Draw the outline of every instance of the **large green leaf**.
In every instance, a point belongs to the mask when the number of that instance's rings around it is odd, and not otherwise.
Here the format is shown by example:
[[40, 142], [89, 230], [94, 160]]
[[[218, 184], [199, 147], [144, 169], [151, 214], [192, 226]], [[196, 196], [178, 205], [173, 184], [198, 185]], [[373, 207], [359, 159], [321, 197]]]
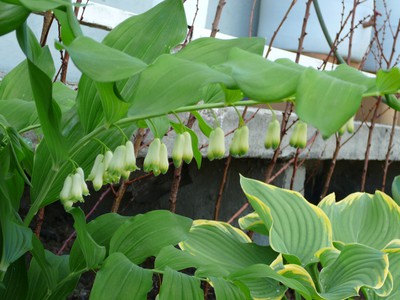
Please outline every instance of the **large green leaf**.
[[377, 88], [381, 93], [388, 94], [397, 93], [400, 89], [400, 69], [396, 67], [388, 71], [384, 70], [378, 70], [376, 80], [376, 84]]
[[[87, 224], [87, 230], [91, 237], [97, 244], [106, 248], [106, 252], [108, 252], [111, 238], [115, 232], [123, 223], [129, 219], [129, 217], [123, 216], [113, 213], [109, 213], [107, 214], [103, 214]], [[71, 270], [83, 270], [86, 266], [86, 261], [79, 243], [74, 243], [70, 253], [70, 266]]]
[[[138, 58], [148, 64], [152, 63], [160, 54], [170, 53], [171, 49], [184, 39], [187, 31], [187, 24], [182, 2], [179, 0], [168, 0], [162, 2], [145, 13], [129, 18], [120, 24], [107, 35], [103, 42], [107, 46], [117, 49], [127, 54]], [[78, 97], [78, 112], [84, 129], [87, 133], [95, 128], [101, 121], [103, 117], [103, 109], [94, 82], [83, 74], [79, 84]], [[137, 84], [138, 76], [134, 76], [129, 79], [118, 82], [117, 87], [121, 94], [123, 99], [131, 100]]]
[[126, 257], [121, 253], [112, 253], [106, 260], [101, 269], [97, 272], [93, 287], [90, 296], [90, 300], [95, 300], [102, 299], [106, 300], [119, 299], [130, 299], [133, 297], [138, 300], [143, 299], [143, 300], [147, 299], [147, 293], [152, 289], [152, 272], [142, 268], [134, 264]]
[[183, 251], [171, 245], [170, 245], [161, 249], [156, 258], [155, 263], [155, 268], [159, 270], [163, 270], [167, 267], [176, 270], [183, 270], [189, 268], [203, 266], [204, 262], [201, 258], [191, 254], [187, 251]]
[[0, 36], [8, 33], [18, 28], [22, 24], [23, 24], [29, 15], [30, 11], [22, 6], [5, 3], [0, 0]]
[[88, 37], [81, 36], [74, 39], [68, 46], [64, 45], [63, 46], [69, 53], [74, 63], [81, 71], [92, 79], [99, 82], [111, 82], [120, 80], [134, 75], [145, 69], [146, 65], [144, 62], [123, 52], [96, 41]]
[[203, 300], [204, 298], [203, 291], [200, 287], [200, 280], [197, 278], [175, 271], [167, 267], [163, 275], [163, 280], [158, 297], [159, 300]]
[[220, 68], [230, 74], [236, 80], [237, 84], [246, 96], [262, 102], [271, 102], [281, 100], [290, 96], [294, 96], [301, 72], [294, 68], [289, 67], [282, 64], [269, 61], [258, 55], [247, 52], [238, 48], [235, 48], [229, 51], [229, 59], [227, 63], [223, 64]]
[[30, 84], [22, 84], [20, 82], [29, 83], [29, 74], [28, 65], [26, 60], [24, 60], [5, 75], [1, 83], [0, 94], [0, 99], [4, 100], [13, 99], [34, 100], [32, 93], [32, 90]]
[[[30, 228], [23, 226], [21, 221], [14, 210], [12, 205], [13, 201], [8, 195], [4, 193], [5, 189], [0, 188], [0, 227], [1, 231], [0, 238], [1, 253], [0, 264], [0, 281], [2, 281], [9, 265], [14, 262], [32, 248], [32, 232]], [[0, 178], [0, 185], [4, 185], [4, 178]]]
[[254, 212], [240, 218], [238, 222], [241, 229], [256, 232], [265, 235], [269, 236], [269, 231], [266, 225], [256, 212]]
[[[269, 266], [265, 264], [256, 264], [233, 273], [229, 277], [230, 280], [239, 281], [246, 285], [250, 290], [251, 293], [254, 298], [271, 299], [281, 298], [288, 287], [298, 291], [301, 295], [307, 299], [311, 299], [311, 293], [304, 284], [305, 282], [309, 285], [313, 284], [303, 280], [307, 273], [302, 267], [298, 266], [296, 270], [297, 276], [284, 272], [280, 274]], [[283, 286], [278, 283], [283, 283]], [[292, 270], [293, 268], [287, 267]]]
[[216, 299], [221, 300], [245, 300], [247, 299], [245, 293], [236, 285], [234, 283], [221, 278], [212, 277], [211, 279], [211, 283], [214, 289], [216, 297]]
[[139, 83], [131, 106], [128, 113], [132, 116], [141, 117], [147, 117], [167, 113], [182, 106], [192, 105], [197, 103], [201, 97], [201, 89], [209, 83], [219, 82], [229, 86], [234, 84], [233, 79], [227, 75], [211, 68], [204, 64], [196, 63], [167, 54], [161, 56], [151, 65], [141, 73]]
[[374, 195], [363, 193], [355, 193], [350, 195], [341, 201], [336, 203], [334, 194], [330, 194], [320, 202], [319, 206], [328, 216], [332, 224], [333, 232], [333, 240], [345, 243], [358, 243], [372, 247], [381, 250], [390, 242], [394, 239], [400, 239], [400, 229], [398, 225], [400, 222], [400, 208], [390, 197], [381, 192], [377, 191]]
[[77, 233], [77, 239], [74, 243], [79, 243], [83, 255], [86, 262], [86, 269], [93, 269], [99, 266], [103, 261], [106, 255], [106, 251], [105, 247], [97, 244], [88, 231], [84, 213], [80, 208], [74, 208], [69, 211], [72, 215], [74, 219], [74, 227]]
[[202, 63], [204, 63], [210, 66], [221, 64], [228, 60], [229, 55], [229, 50], [235, 47], [255, 54], [262, 55], [266, 41], [262, 38], [241, 38], [226, 40], [222, 40], [214, 38], [200, 38], [191, 42], [175, 55], [180, 58]]
[[396, 205], [400, 205], [400, 175], [394, 178], [392, 184], [392, 194], [393, 200], [398, 204]]
[[375, 249], [359, 244], [350, 244], [344, 246], [340, 254], [335, 262], [322, 270], [320, 274], [320, 279], [322, 291], [320, 295], [329, 300], [338, 300], [347, 298], [357, 296], [360, 288], [364, 286], [375, 288], [380, 288], [383, 284], [388, 274], [389, 262], [388, 255]]
[[288, 255], [295, 256], [304, 267], [310, 263], [318, 261], [315, 255], [318, 250], [327, 247], [332, 247], [332, 229], [329, 220], [324, 212], [319, 208], [307, 202], [300, 193], [282, 189], [254, 180], [241, 177], [240, 181], [242, 188], [246, 195], [250, 203], [269, 229], [270, 233], [270, 245], [276, 251]]
[[27, 0], [19, 0], [21, 3], [29, 9], [33, 11], [39, 11], [37, 12], [52, 10], [60, 6], [71, 6], [71, 2], [67, 0], [37, 0], [33, 1]]
[[11, 300], [26, 299], [27, 292], [28, 288], [27, 271], [25, 260], [25, 256], [22, 257], [10, 265], [3, 281], [5, 288], [0, 287], [0, 299], [9, 299]]
[[121, 252], [133, 262], [138, 264], [142, 262], [148, 257], [157, 255], [162, 248], [168, 245], [175, 245], [187, 238], [187, 234], [192, 224], [192, 220], [188, 218], [171, 213], [168, 211], [155, 210], [142, 215], [138, 215], [121, 225], [115, 233], [110, 242], [110, 253]]
[[122, 100], [115, 92], [114, 87], [115, 89], [115, 84], [111, 82], [103, 83], [105, 82], [96, 82], [96, 87], [101, 100], [105, 118], [107, 128], [114, 122], [120, 119], [125, 116], [128, 110], [128, 103], [122, 101]]
[[202, 263], [198, 267], [198, 273], [207, 276], [217, 276], [226, 275], [232, 272], [251, 265], [259, 263], [270, 263], [276, 258], [277, 254], [268, 247], [256, 245], [241, 231], [226, 223], [213, 221], [197, 220], [192, 227], [187, 239], [179, 244], [181, 248], [196, 257], [196, 261]]
[[38, 124], [38, 117], [35, 104], [34, 102], [24, 100], [16, 99], [9, 100], [0, 100], [0, 109], [1, 113], [13, 127], [15, 127], [18, 131], [26, 128], [32, 125]]
[[46, 299], [50, 299], [55, 300], [60, 299], [64, 299], [72, 292], [76, 285], [80, 275], [80, 273], [71, 273], [69, 269], [68, 256], [59, 256], [44, 250], [39, 240], [35, 237], [33, 241], [34, 247], [32, 253], [34, 257], [31, 262], [28, 274], [29, 289], [28, 290], [27, 300]]
[[307, 68], [303, 73], [299, 80], [296, 92], [296, 111], [300, 119], [314, 126], [322, 133], [323, 137], [328, 137], [339, 130], [357, 111], [360, 106], [363, 94], [366, 90], [365, 86], [356, 84], [339, 79], [311, 68]]

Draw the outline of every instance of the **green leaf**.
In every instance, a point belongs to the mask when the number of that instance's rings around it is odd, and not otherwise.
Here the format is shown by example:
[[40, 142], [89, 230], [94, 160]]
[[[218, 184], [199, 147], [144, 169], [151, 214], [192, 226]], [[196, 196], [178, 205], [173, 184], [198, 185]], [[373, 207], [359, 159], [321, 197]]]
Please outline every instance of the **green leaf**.
[[[68, 3], [69, 5], [57, 9], [53, 9], [53, 12], [56, 17], [61, 28], [60, 29], [61, 39], [64, 45], [70, 45], [75, 38], [83, 36], [83, 32], [77, 19], [73, 7]], [[57, 46], [57, 41], [56, 44]]]
[[360, 288], [364, 286], [375, 288], [380, 288], [383, 284], [388, 274], [389, 262], [387, 254], [364, 245], [358, 244], [346, 244], [335, 262], [322, 270], [320, 274], [320, 280], [322, 289], [321, 296], [328, 299], [345, 299], [351, 297], [357, 296]]
[[61, 82], [55, 82], [53, 85], [53, 98], [57, 103], [60, 107], [61, 111], [64, 113], [71, 109], [75, 104], [75, 100], [77, 95], [77, 92], [71, 88]]
[[232, 282], [226, 280], [221, 278], [212, 277], [211, 279], [211, 283], [214, 289], [216, 297], [216, 299], [221, 300], [247, 300], [246, 296], [240, 288]]
[[27, 271], [25, 259], [26, 259], [24, 255], [22, 257], [10, 265], [4, 278], [3, 282], [5, 286], [5, 290], [0, 287], [0, 299], [11, 299], [15, 300], [22, 299], [26, 299], [27, 291], [28, 290]]
[[145, 122], [153, 134], [154, 138], [158, 138], [162, 139], [164, 136], [168, 131], [170, 127], [170, 121], [167, 115], [163, 116], [149, 119], [146, 119]]
[[393, 200], [398, 204], [396, 205], [400, 205], [400, 175], [394, 178], [392, 184], [392, 194]]
[[255, 232], [268, 236], [269, 232], [265, 224], [256, 212], [253, 212], [239, 219], [238, 222], [241, 229]]
[[281, 100], [288, 97], [294, 96], [301, 73], [294, 68], [288, 67], [282, 64], [269, 61], [262, 57], [234, 47], [229, 53], [229, 59], [227, 63], [221, 65], [221, 69], [232, 75], [239, 87], [247, 97], [263, 102], [272, 102]]
[[[107, 46], [117, 49], [127, 54], [138, 58], [148, 64], [152, 63], [160, 54], [170, 53], [172, 48], [185, 38], [187, 30], [187, 24], [182, 2], [179, 0], [168, 0], [162, 2], [145, 13], [129, 18], [120, 24], [107, 35], [103, 42]], [[102, 121], [103, 115], [103, 109], [94, 82], [87, 77], [83, 75], [79, 83], [78, 96], [78, 111], [83, 127], [86, 132], [90, 132]], [[136, 89], [138, 78], [137, 75], [125, 80], [121, 81], [117, 83], [117, 89], [121, 92], [122, 98], [130, 102]]]
[[2, 115], [6, 118], [9, 123], [19, 131], [24, 129], [30, 126], [39, 124], [39, 122], [35, 104], [34, 102], [24, 100], [16, 99], [12, 99], [10, 100], [0, 100], [0, 110]]
[[54, 300], [61, 299], [65, 299], [74, 289], [80, 276], [80, 273], [71, 273], [69, 269], [68, 256], [59, 256], [44, 250], [39, 240], [35, 236], [33, 242], [35, 246], [32, 252], [34, 257], [31, 262], [28, 274], [29, 287], [28, 291], [27, 300], [46, 299], [50, 299]]
[[99, 82], [111, 82], [116, 81], [130, 77], [140, 72], [146, 68], [146, 64], [142, 61], [123, 52], [100, 43], [88, 37], [81, 36], [74, 39], [68, 46], [64, 45], [63, 46], [69, 53], [77, 68], [92, 79]]
[[232, 78], [205, 65], [178, 58], [172, 55], [162, 55], [151, 65], [141, 73], [140, 79], [129, 113], [131, 116], [142, 117], [149, 117], [161, 114], [165, 114], [180, 107], [196, 104], [201, 99], [201, 89], [209, 83], [218, 82], [223, 83], [228, 86], [234, 84]]
[[391, 94], [389, 95], [385, 95], [383, 98], [383, 102], [389, 106], [391, 108], [397, 111], [400, 111], [400, 101], [395, 95]]
[[296, 112], [300, 119], [312, 125], [320, 131], [325, 138], [338, 131], [357, 111], [361, 103], [363, 93], [366, 89], [365, 86], [354, 84], [334, 77], [322, 72], [315, 70], [311, 68], [307, 68], [301, 76], [297, 87], [296, 96]]
[[246, 195], [250, 203], [263, 221], [270, 232], [270, 245], [275, 251], [295, 257], [300, 261], [302, 266], [306, 266], [310, 263], [319, 261], [315, 255], [318, 250], [327, 247], [332, 247], [332, 229], [329, 220], [324, 212], [319, 208], [307, 202], [302, 195], [296, 192], [282, 189], [254, 180], [241, 176], [240, 180], [242, 188]]
[[143, 262], [147, 257], [156, 256], [162, 248], [168, 245], [175, 245], [185, 239], [192, 223], [191, 219], [181, 216], [173, 214], [168, 211], [155, 210], [142, 215], [138, 215], [121, 225], [112, 238], [110, 244], [110, 253], [121, 252], [133, 262], [138, 264]]
[[138, 300], [143, 299], [143, 300], [147, 299], [147, 293], [152, 289], [152, 272], [136, 265], [121, 253], [112, 253], [106, 260], [101, 269], [97, 272], [93, 287], [90, 296], [90, 300], [96, 300], [105, 299], [109, 300], [116, 299], [129, 299], [133, 297]]
[[218, 276], [232, 272], [257, 263], [270, 263], [276, 258], [277, 254], [268, 247], [256, 245], [241, 231], [228, 224], [222, 222], [201, 220], [197, 220], [192, 227], [187, 239], [183, 241], [179, 244], [182, 250], [187, 252], [196, 257], [196, 261], [203, 261], [198, 271], [205, 276]]
[[28, 64], [26, 60], [24, 60], [5, 75], [1, 83], [0, 95], [0, 99], [5, 100], [13, 99], [17, 99], [28, 100], [33, 101], [34, 99], [32, 92], [31, 85], [29, 84], [21, 84], [21, 82], [28, 83], [30, 82], [29, 75]]
[[71, 2], [67, 0], [37, 0], [33, 1], [27, 0], [19, 0], [21, 4], [22, 4], [29, 9], [33, 11], [39, 11], [37, 12], [52, 10], [60, 6], [71, 6]]
[[[87, 224], [87, 230], [90, 235], [95, 242], [99, 245], [105, 247], [107, 254], [109, 251], [110, 241], [112, 237], [116, 231], [123, 223], [129, 219], [129, 217], [123, 216], [113, 213], [109, 213], [107, 214], [103, 214]], [[70, 266], [71, 270], [83, 270], [86, 266], [86, 262], [79, 243], [74, 243], [71, 250], [70, 255]]]
[[98, 245], [88, 232], [84, 212], [79, 208], [74, 208], [69, 211], [74, 219], [74, 227], [77, 233], [77, 238], [76, 242], [79, 243], [81, 249], [86, 262], [87, 269], [93, 269], [98, 267], [102, 263], [104, 259], [106, 254], [106, 250], [104, 246]]
[[183, 251], [170, 245], [161, 249], [156, 258], [155, 263], [155, 268], [160, 270], [164, 270], [167, 266], [175, 270], [181, 270], [194, 267], [196, 268], [202, 265], [203, 261], [202, 259], [193, 255], [186, 251]]
[[[307, 272], [301, 267], [296, 265], [296, 272], [298, 276], [294, 276], [286, 272], [282, 271], [282, 274], [274, 270], [269, 266], [264, 264], [256, 264], [233, 273], [229, 277], [230, 280], [239, 281], [246, 285], [250, 290], [253, 297], [275, 298], [282, 297], [288, 287], [293, 289], [301, 293], [301, 295], [307, 299], [311, 299], [309, 290], [304, 286], [304, 282], [309, 285], [312, 283], [303, 280], [306, 276]], [[290, 270], [293, 265], [288, 265], [289, 270]], [[278, 284], [283, 282], [284, 286]]]
[[391, 240], [400, 238], [400, 229], [398, 225], [400, 222], [400, 208], [390, 197], [381, 192], [377, 191], [374, 195], [363, 193], [355, 193], [348, 196], [341, 201], [336, 203], [334, 194], [330, 194], [320, 202], [319, 206], [328, 216], [331, 221], [333, 230], [333, 240], [345, 243], [358, 243], [372, 247], [376, 249], [383, 249]]
[[111, 124], [125, 116], [128, 110], [128, 104], [121, 99], [115, 92], [115, 84], [111, 82], [104, 83], [96, 82], [96, 87], [101, 100], [105, 117], [106, 125], [108, 128]]
[[202, 117], [197, 111], [191, 111], [191, 114], [194, 115], [198, 123], [198, 125], [203, 134], [207, 137], [209, 137], [211, 132], [213, 129]]
[[381, 94], [388, 94], [397, 93], [400, 89], [400, 69], [396, 67], [389, 70], [390, 71], [379, 69], [376, 75], [376, 84], [377, 88]]
[[[1, 239], [0, 244], [1, 248], [0, 271], [0, 281], [2, 281], [9, 266], [32, 248], [32, 231], [27, 227], [23, 226], [21, 221], [16, 218], [17, 214], [12, 207], [12, 200], [5, 195], [2, 188], [0, 188], [0, 217], [1, 233], [0, 237]], [[0, 179], [0, 185], [3, 185], [3, 179]]]
[[0, 1], [0, 36], [8, 33], [18, 28], [22, 24], [23, 24], [31, 12], [22, 6], [5, 3]]
[[163, 281], [161, 286], [159, 295], [158, 299], [161, 300], [203, 300], [204, 298], [203, 291], [200, 287], [200, 281], [199, 279], [173, 270], [167, 267], [164, 273], [163, 277]]
[[264, 38], [240, 38], [225, 40], [207, 37], [209, 38], [200, 38], [193, 41], [186, 45], [182, 50], [175, 54], [177, 57], [195, 62], [204, 63], [210, 66], [214, 66], [226, 62], [229, 56], [229, 50], [235, 47], [255, 54], [262, 55], [264, 50], [265, 42]]
[[339, 64], [335, 70], [331, 71], [324, 72], [330, 76], [331, 76], [344, 81], [365, 87], [365, 92], [371, 93], [373, 92], [377, 92], [376, 79], [372, 77], [367, 76], [358, 70], [345, 64]]

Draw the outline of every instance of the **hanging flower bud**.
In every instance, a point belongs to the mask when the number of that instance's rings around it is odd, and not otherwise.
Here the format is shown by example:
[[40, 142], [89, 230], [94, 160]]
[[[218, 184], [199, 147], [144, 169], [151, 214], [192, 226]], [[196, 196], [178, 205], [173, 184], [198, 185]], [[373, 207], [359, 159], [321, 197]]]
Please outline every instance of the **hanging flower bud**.
[[243, 156], [244, 155], [248, 152], [249, 148], [249, 130], [247, 126], [243, 126], [239, 129], [241, 129], [240, 134], [239, 154], [239, 156]]
[[298, 121], [294, 126], [290, 140], [290, 143], [289, 141], [290, 146], [297, 148], [298, 147], [299, 133], [300, 126], [299, 126], [301, 121]]
[[160, 174], [159, 166], [160, 162], [160, 152], [161, 142], [159, 138], [155, 138], [151, 143], [148, 149], [148, 151], [144, 161], [144, 171], [148, 172], [153, 171], [154, 175], [156, 176]]
[[98, 169], [100, 164], [102, 163], [104, 159], [104, 155], [102, 154], [98, 154], [96, 158], [94, 164], [88, 177], [87, 178], [88, 181], [94, 180], [95, 177], [97, 173], [97, 169]]
[[302, 122], [298, 125], [300, 125], [299, 130], [298, 143], [298, 147], [302, 149], [303, 149], [306, 147], [308, 138], [307, 137], [307, 123]]
[[82, 180], [83, 180], [80, 174], [78, 173], [74, 173], [76, 174], [72, 175], [72, 183], [71, 196], [70, 200], [75, 202], [78, 201], [83, 202], [82, 191]]
[[109, 149], [105, 154], [104, 157], [103, 164], [104, 162], [103, 179], [103, 184], [112, 183], [113, 181], [114, 175], [109, 172], [108, 169], [110, 161], [112, 160], [113, 154]]
[[192, 141], [191, 136], [189, 132], [185, 132], [183, 133], [184, 141], [183, 152], [182, 157], [184, 161], [188, 164], [192, 161], [193, 157]]
[[354, 131], [354, 117], [355, 116], [351, 117], [349, 121], [346, 124], [346, 128], [348, 133], [353, 133]]
[[345, 132], [347, 128], [347, 123], [343, 125], [338, 131], [339, 136], [342, 136]]
[[215, 137], [215, 130], [213, 130], [210, 132], [209, 139], [209, 144], [207, 150], [207, 156], [210, 161], [212, 161], [214, 158], [213, 145]]
[[70, 200], [71, 196], [72, 182], [72, 175], [69, 175], [65, 180], [63, 186], [63, 187], [60, 193], [59, 197], [60, 199], [63, 203]]
[[234, 135], [231, 142], [230, 147], [230, 154], [233, 156], [239, 156], [240, 148], [240, 135], [241, 127], [239, 127], [234, 133]]
[[166, 145], [163, 143], [161, 143], [160, 149], [159, 154], [160, 152], [159, 165], [159, 169], [162, 174], [163, 174], [167, 173], [169, 166], [168, 155], [168, 151]]
[[83, 196], [87, 196], [90, 195], [87, 185], [84, 179], [85, 177], [84, 178], [84, 173], [83, 169], [79, 167], [80, 168], [77, 168], [76, 172], [80, 175], [82, 179], [81, 183], [82, 187], [82, 194]]
[[120, 176], [125, 169], [126, 145], [121, 145], [116, 148], [110, 161], [107, 169], [110, 175], [119, 176]]
[[280, 125], [279, 120], [275, 119], [269, 123], [267, 129], [267, 131], [264, 143], [265, 148], [268, 149], [272, 148], [273, 150], [277, 149], [280, 143]]
[[214, 130], [214, 137], [212, 147], [213, 154], [215, 159], [220, 159], [224, 157], [225, 153], [225, 136], [224, 132], [221, 127], [216, 127]]
[[104, 158], [103, 156], [103, 160], [100, 162], [99, 163], [97, 167], [96, 172], [92, 181], [93, 183], [93, 187], [95, 191], [99, 191], [103, 185], [103, 181], [105, 169]]
[[134, 171], [138, 169], [138, 168], [136, 165], [136, 159], [135, 155], [134, 146], [132, 142], [131, 141], [127, 141], [125, 145], [126, 149], [125, 156], [125, 170], [128, 171]]
[[180, 167], [181, 163], [182, 163], [182, 159], [184, 147], [185, 139], [183, 135], [184, 134], [177, 134], [174, 144], [172, 153], [172, 157], [174, 165], [176, 168]]

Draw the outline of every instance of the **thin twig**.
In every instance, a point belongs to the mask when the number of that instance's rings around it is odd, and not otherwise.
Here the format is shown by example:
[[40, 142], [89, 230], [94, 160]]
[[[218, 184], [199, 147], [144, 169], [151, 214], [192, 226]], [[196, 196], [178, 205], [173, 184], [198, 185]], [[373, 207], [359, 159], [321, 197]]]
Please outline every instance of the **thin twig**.
[[287, 18], [290, 12], [294, 6], [296, 4], [297, 0], [292, 0], [292, 2], [285, 14], [277, 28], [274, 32], [272, 36], [270, 41], [268, 41], [268, 48], [265, 58], [267, 58], [272, 49], [272, 46], [275, 39], [277, 35]]
[[252, 36], [254, 15], [255, 9], [257, 2], [257, 0], [253, 0], [253, 3], [250, 16], [249, 27], [249, 34], [248, 34], [250, 38]]
[[219, 24], [223, 9], [226, 3], [226, 1], [224, 0], [219, 0], [217, 7], [216, 12], [212, 26], [211, 37], [216, 37], [217, 32], [219, 32], [218, 25], [219, 27]]
[[365, 191], [365, 187], [368, 168], [369, 162], [369, 157], [372, 141], [372, 137], [375, 126], [375, 124], [377, 120], [377, 116], [382, 99], [380, 95], [376, 103], [374, 114], [371, 120], [371, 124], [369, 130], [368, 138], [367, 141], [367, 145], [365, 153], [363, 171], [362, 169], [361, 184], [360, 191], [363, 192]]
[[35, 230], [35, 234], [39, 239], [43, 221], [44, 223], [45, 208], [46, 207], [42, 207], [39, 211], [37, 216], [37, 220]]
[[[175, 213], [176, 211], [176, 206], [178, 193], [181, 180], [182, 176], [181, 174], [182, 172], [182, 164], [177, 168], [175, 168], [174, 173], [173, 181], [172, 181], [170, 194], [169, 198], [170, 206], [170, 211]], [[195, 119], [194, 115], [190, 114], [186, 125], [188, 128], [192, 128], [193, 125], [196, 119]]]
[[389, 141], [388, 147], [385, 159], [385, 163], [384, 166], [382, 184], [381, 191], [385, 192], [387, 176], [388, 170], [390, 163], [390, 156], [393, 146], [393, 141], [396, 127], [397, 121], [397, 111], [394, 111], [392, 124]]
[[327, 173], [323, 188], [320, 198], [323, 199], [326, 195], [328, 191], [334, 170], [336, 166], [336, 163], [339, 152], [341, 148], [341, 138], [340, 136], [336, 136], [336, 144], [332, 159], [328, 173]]
[[44, 47], [47, 41], [48, 36], [54, 17], [53, 13], [50, 11], [48, 11], [44, 13], [43, 24], [42, 31], [40, 39], [40, 44], [43, 48]]
[[223, 192], [226, 184], [228, 172], [230, 167], [232, 157], [229, 155], [225, 163], [224, 173], [223, 174], [219, 190], [217, 198], [215, 205], [214, 216], [214, 220], [218, 220], [219, 218], [220, 212], [220, 208], [222, 201]]

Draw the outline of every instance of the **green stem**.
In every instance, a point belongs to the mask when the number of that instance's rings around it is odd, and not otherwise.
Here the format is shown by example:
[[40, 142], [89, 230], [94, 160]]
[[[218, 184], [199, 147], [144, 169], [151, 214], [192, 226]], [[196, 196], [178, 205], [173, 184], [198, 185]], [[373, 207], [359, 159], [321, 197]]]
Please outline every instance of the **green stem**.
[[332, 40], [329, 33], [322, 15], [318, 1], [319, 0], [313, 0], [314, 7], [317, 15], [320, 26], [324, 34], [326, 40], [329, 46], [332, 50], [335, 56], [341, 65], [342, 64], [346, 64], [346, 63], [342, 57], [341, 57], [336, 48], [333, 44]]

